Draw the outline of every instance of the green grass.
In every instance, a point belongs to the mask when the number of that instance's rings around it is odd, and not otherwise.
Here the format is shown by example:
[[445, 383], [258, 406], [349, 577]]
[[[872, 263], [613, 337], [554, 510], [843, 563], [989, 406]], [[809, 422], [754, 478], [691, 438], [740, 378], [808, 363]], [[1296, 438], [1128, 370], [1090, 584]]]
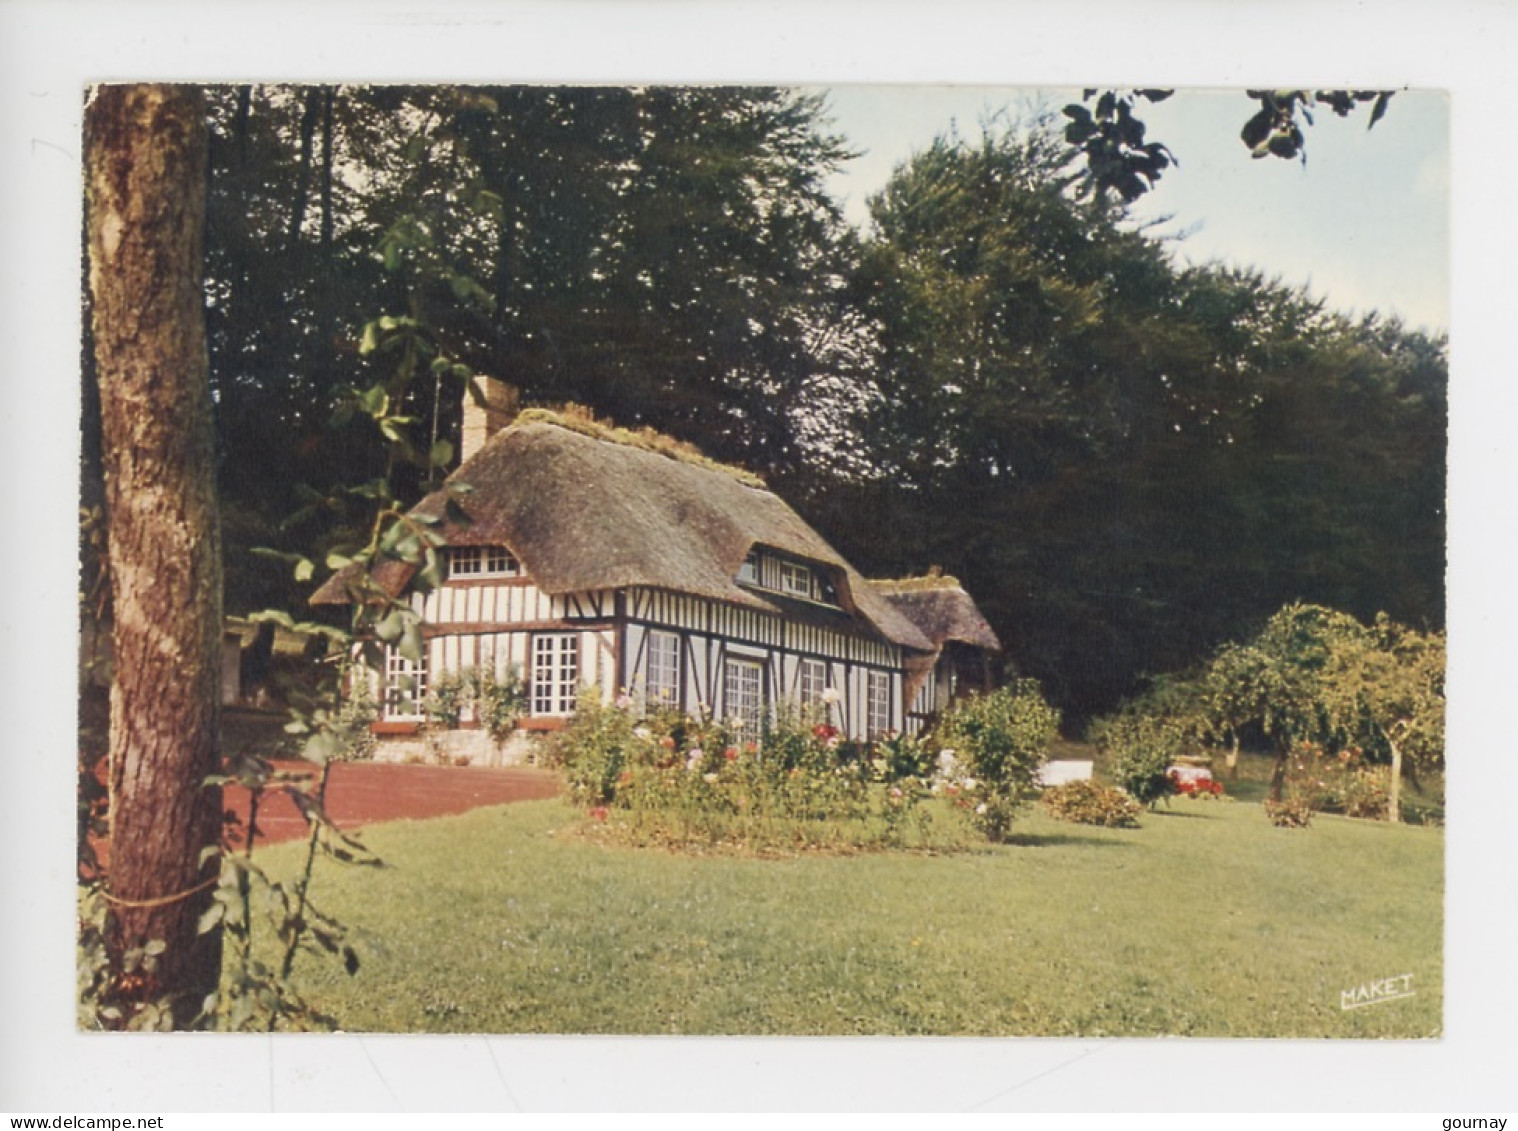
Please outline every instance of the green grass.
[[[353, 979], [317, 956], [302, 956], [296, 972], [302, 989], [348, 1031], [652, 1034], [1164, 1035], [1278, 1037], [1428, 1037], [1441, 1030], [1442, 831], [1320, 817], [1308, 830], [1275, 830], [1256, 805], [1183, 801], [1146, 817], [1140, 830], [1087, 829], [1028, 812], [1013, 844], [955, 856], [887, 854], [761, 860], [608, 847], [582, 836], [581, 816], [557, 800], [478, 810], [460, 817], [374, 826], [364, 840], [388, 862], [382, 871], [320, 864], [313, 895], [319, 907], [353, 927], [364, 965]], [[1416, 996], [1346, 1012], [1340, 991], [1410, 973]], [[266, 850], [265, 863], [279, 873], [294, 868], [294, 845]]]

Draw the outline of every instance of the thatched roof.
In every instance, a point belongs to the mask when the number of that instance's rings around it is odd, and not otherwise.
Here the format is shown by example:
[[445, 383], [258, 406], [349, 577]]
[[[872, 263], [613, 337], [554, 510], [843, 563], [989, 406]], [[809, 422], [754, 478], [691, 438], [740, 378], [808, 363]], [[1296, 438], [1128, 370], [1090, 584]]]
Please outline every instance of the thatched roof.
[[955, 578], [940, 575], [897, 580], [873, 580], [868, 583], [874, 591], [886, 599], [917, 626], [932, 642], [935, 648], [941, 648], [946, 642], [955, 641], [998, 652], [1002, 651], [1000, 642], [972, 599]]
[[[467, 526], [446, 521], [446, 490], [429, 495], [414, 510], [445, 520], [437, 527], [450, 545], [506, 545], [544, 592], [558, 594], [637, 586], [662, 589], [795, 616], [805, 604], [808, 615], [836, 621], [837, 626], [927, 652], [934, 646], [917, 627], [877, 592], [784, 502], [753, 479], [676, 447], [660, 448], [644, 434], [630, 433], [635, 441], [585, 422], [533, 411], [495, 435], [448, 479], [470, 485], [470, 493], [454, 497], [471, 520]], [[755, 544], [824, 569], [835, 582], [843, 614], [739, 585], [734, 577]], [[403, 589], [413, 571], [392, 566], [378, 568], [376, 578], [393, 594]], [[314, 603], [346, 602], [347, 580], [341, 573], [316, 592]]]

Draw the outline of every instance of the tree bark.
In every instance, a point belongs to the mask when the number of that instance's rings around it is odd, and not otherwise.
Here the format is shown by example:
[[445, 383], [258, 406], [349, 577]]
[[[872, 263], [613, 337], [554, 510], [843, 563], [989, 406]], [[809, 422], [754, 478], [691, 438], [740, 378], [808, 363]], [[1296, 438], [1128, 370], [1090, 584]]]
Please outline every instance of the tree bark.
[[1388, 743], [1390, 748], [1391, 758], [1388, 804], [1388, 820], [1392, 823], [1400, 823], [1401, 782], [1403, 765], [1402, 751], [1398, 743], [1389, 738]]
[[[107, 998], [129, 1018], [137, 1005], [168, 1000], [177, 1028], [189, 1025], [219, 980], [220, 932], [198, 935], [197, 920], [210, 902], [217, 863], [200, 855], [219, 840], [221, 792], [203, 784], [215, 767], [219, 733], [219, 654], [222, 623], [220, 540], [202, 285], [207, 137], [202, 93], [188, 86], [102, 86], [95, 91], [86, 116], [87, 231], [93, 335], [101, 410], [112, 600], [115, 679], [111, 690], [109, 911], [106, 933], [112, 976]], [[165, 945], [152, 970], [134, 964], [129, 956], [155, 940]]]

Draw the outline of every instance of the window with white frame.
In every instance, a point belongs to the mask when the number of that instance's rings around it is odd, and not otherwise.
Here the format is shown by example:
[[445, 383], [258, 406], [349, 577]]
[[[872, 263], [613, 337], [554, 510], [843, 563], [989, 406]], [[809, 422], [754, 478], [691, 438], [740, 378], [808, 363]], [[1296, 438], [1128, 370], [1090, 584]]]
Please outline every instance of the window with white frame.
[[891, 678], [888, 673], [872, 671], [867, 674], [867, 732], [871, 738], [886, 733], [891, 729]]
[[449, 577], [464, 578], [517, 577], [522, 575], [520, 563], [505, 546], [455, 546], [448, 549]]
[[678, 707], [680, 700], [680, 637], [675, 633], [651, 630], [647, 635], [644, 678], [646, 702], [650, 708], [663, 707]]
[[823, 702], [823, 695], [827, 688], [828, 665], [823, 661], [812, 659], [801, 659], [798, 682], [798, 694], [800, 706], [806, 708], [818, 706]]
[[536, 716], [562, 716], [573, 713], [579, 688], [579, 639], [577, 633], [543, 633], [533, 636], [531, 691], [531, 713]]
[[818, 594], [815, 572], [809, 567], [795, 562], [783, 561], [780, 565], [780, 583], [781, 591], [789, 595], [815, 600]]
[[423, 713], [422, 705], [428, 690], [428, 676], [425, 652], [420, 662], [414, 662], [403, 656], [395, 646], [387, 646], [385, 652], [385, 666], [382, 702], [384, 717], [388, 719], [419, 719]]
[[762, 729], [765, 709], [763, 667], [760, 661], [731, 657], [727, 657], [724, 666], [724, 699], [723, 712], [736, 726], [741, 738], [756, 741]]

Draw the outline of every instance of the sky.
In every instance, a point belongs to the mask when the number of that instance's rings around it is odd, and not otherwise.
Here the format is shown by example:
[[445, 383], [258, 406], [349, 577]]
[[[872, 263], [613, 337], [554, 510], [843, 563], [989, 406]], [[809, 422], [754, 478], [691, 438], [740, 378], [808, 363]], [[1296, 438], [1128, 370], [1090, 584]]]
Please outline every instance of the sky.
[[[1306, 137], [1307, 162], [1251, 158], [1238, 133], [1257, 106], [1241, 89], [1182, 89], [1164, 103], [1139, 105], [1150, 139], [1164, 142], [1179, 161], [1133, 209], [1155, 236], [1172, 237], [1173, 253], [1182, 264], [1217, 262], [1258, 269], [1289, 284], [1303, 286], [1338, 311], [1399, 316], [1409, 328], [1441, 333], [1449, 326], [1449, 98], [1439, 90], [1400, 90], [1375, 128], [1368, 131], [1369, 107], [1344, 120], [1321, 106]], [[853, 85], [828, 88], [833, 127], [862, 153], [829, 180], [829, 187], [855, 225], [868, 225], [867, 199], [885, 185], [893, 169], [952, 128], [970, 141], [980, 136], [982, 123], [1019, 123], [1041, 108], [1055, 112], [1080, 96], [1078, 88]]]

